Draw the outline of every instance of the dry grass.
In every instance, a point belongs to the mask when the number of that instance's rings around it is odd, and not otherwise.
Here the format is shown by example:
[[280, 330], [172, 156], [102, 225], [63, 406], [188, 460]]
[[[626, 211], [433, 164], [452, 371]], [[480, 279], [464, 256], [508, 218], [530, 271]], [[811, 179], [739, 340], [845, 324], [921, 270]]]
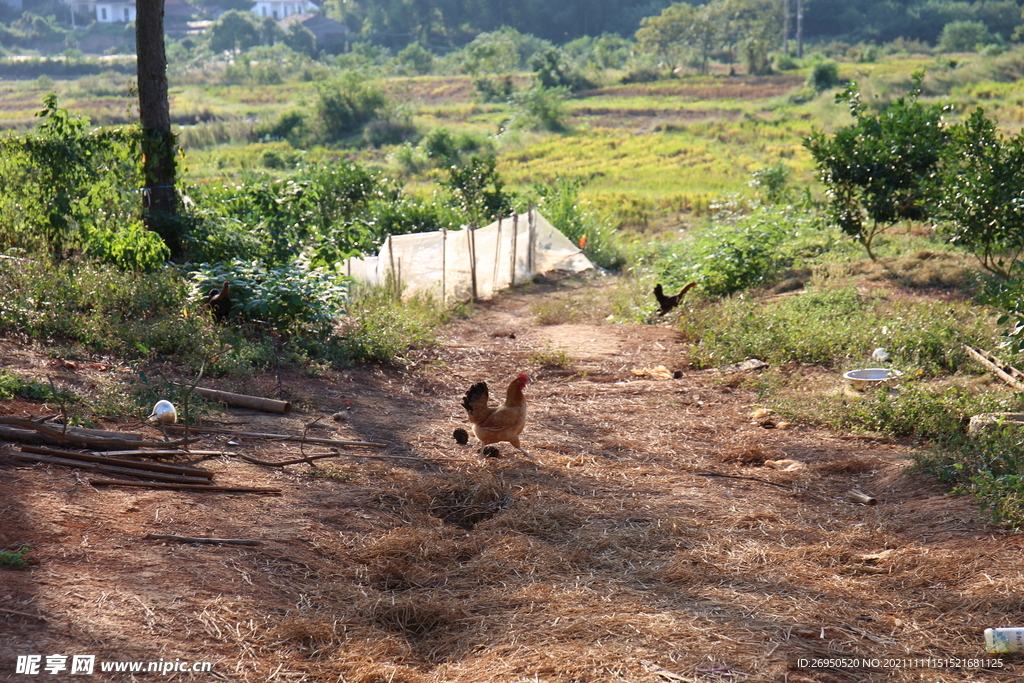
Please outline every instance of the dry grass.
[[[66, 471], [5, 470], [14, 487], [0, 543], [29, 538], [37, 565], [13, 576], [0, 606], [43, 613], [50, 621], [30, 624], [0, 615], [0, 663], [31, 648], [75, 652], [127, 638], [126, 652], [211, 659], [224, 679], [244, 681], [474, 682], [709, 681], [1009, 681], [1022, 665], [1016, 656], [1003, 657], [1007, 671], [870, 667], [813, 668], [797, 665], [800, 657], [919, 658], [982, 657], [982, 629], [1011, 623], [1019, 613], [1020, 539], [985, 527], [970, 504], [905, 471], [907, 446], [885, 441], [846, 437], [807, 427], [764, 429], [751, 415], [756, 395], [707, 373], [688, 371], [679, 380], [640, 379], [629, 368], [659, 364], [683, 366], [669, 329], [568, 325], [580, 363], [594, 374], [568, 377], [530, 365], [530, 355], [559, 330], [529, 327], [531, 293], [506, 297], [451, 327], [443, 350], [425, 352], [415, 370], [362, 369], [304, 389], [325, 411], [345, 398], [354, 404], [343, 434], [388, 440], [391, 454], [420, 456], [418, 462], [345, 459], [352, 481], [257, 469], [232, 460], [213, 461], [219, 476], [284, 487], [282, 498], [200, 498], [162, 492], [104, 492], [78, 487]], [[536, 464], [502, 445], [502, 458], [481, 459], [452, 442], [452, 428], [463, 421], [457, 400], [470, 381], [498, 381], [517, 369], [531, 373], [529, 421], [523, 439]], [[156, 519], [164, 530], [264, 538], [260, 548], [169, 546], [138, 541]], [[853, 505], [844, 495], [854, 487], [878, 498], [877, 507]], [[279, 443], [247, 444], [268, 457], [287, 455]], [[801, 463], [797, 471], [771, 470], [765, 462], [787, 458]], [[512, 327], [516, 338], [490, 332]]]

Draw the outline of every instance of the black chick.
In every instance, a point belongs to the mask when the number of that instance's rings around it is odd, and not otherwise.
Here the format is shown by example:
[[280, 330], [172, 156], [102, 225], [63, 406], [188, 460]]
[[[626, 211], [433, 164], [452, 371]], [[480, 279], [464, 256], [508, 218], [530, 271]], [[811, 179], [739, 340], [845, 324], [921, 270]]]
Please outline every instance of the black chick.
[[682, 288], [678, 294], [671, 296], [666, 296], [660, 283], [655, 286], [654, 291], [654, 295], [658, 302], [660, 310], [658, 316], [664, 316], [678, 306], [686, 292], [697, 284], [696, 282], [690, 282]]
[[232, 301], [230, 292], [229, 281], [225, 280], [221, 290], [211, 289], [207, 297], [207, 302], [211, 309], [215, 321], [220, 322], [225, 322], [232, 307]]

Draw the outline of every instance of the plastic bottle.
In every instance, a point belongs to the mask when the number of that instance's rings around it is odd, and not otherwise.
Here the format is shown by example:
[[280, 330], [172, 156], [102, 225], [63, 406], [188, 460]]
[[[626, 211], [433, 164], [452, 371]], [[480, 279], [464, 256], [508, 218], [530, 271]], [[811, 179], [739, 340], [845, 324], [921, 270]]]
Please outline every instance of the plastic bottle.
[[1013, 628], [989, 628], [984, 631], [985, 644], [986, 650], [990, 653], [1024, 652], [1024, 627], [1017, 627]]

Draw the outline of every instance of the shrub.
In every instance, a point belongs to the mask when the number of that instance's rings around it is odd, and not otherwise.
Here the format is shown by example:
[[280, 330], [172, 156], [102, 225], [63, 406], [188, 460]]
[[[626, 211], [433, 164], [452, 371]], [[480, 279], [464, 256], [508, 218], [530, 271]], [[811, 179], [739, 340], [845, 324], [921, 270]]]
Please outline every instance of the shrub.
[[317, 98], [313, 107], [318, 128], [323, 140], [327, 142], [336, 142], [344, 138], [360, 132], [363, 126], [374, 118], [386, 108], [387, 101], [383, 92], [356, 72], [346, 72], [343, 76], [316, 86]]
[[567, 131], [565, 107], [564, 103], [570, 94], [567, 87], [546, 88], [538, 85], [531, 88], [515, 92], [511, 98], [512, 115], [504, 125], [504, 129], [520, 129], [556, 132]]
[[838, 73], [838, 65], [832, 61], [816, 61], [811, 65], [805, 84], [816, 92], [821, 92], [835, 87], [839, 85], [840, 81]]
[[56, 94], [44, 97], [44, 108], [39, 114], [41, 121], [35, 130], [22, 136], [0, 137], [0, 184], [6, 189], [0, 195], [0, 249], [18, 247], [32, 252], [47, 251], [57, 260], [80, 251], [125, 269], [152, 269], [162, 265], [170, 252], [159, 237], [141, 225], [139, 198], [125, 192], [142, 184], [140, 160], [136, 150], [140, 140], [137, 129], [88, 130], [89, 120], [59, 108]]
[[195, 284], [194, 298], [199, 299], [206, 292], [227, 280], [231, 282], [233, 305], [232, 312], [248, 320], [267, 325], [281, 331], [297, 333], [308, 331], [329, 334], [337, 317], [345, 313], [348, 305], [348, 279], [321, 268], [312, 268], [300, 260], [288, 265], [267, 266], [258, 262], [244, 262], [236, 260], [225, 264], [202, 264], [188, 275]]

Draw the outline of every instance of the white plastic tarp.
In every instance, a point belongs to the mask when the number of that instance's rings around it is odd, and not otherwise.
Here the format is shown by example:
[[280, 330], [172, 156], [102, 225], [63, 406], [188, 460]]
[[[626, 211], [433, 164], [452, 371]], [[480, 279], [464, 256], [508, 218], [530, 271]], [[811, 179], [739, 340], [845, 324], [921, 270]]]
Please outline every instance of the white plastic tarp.
[[576, 245], [536, 211], [504, 218], [480, 229], [445, 230], [436, 232], [389, 236], [377, 256], [348, 259], [343, 271], [359, 282], [374, 284], [399, 283], [404, 296], [430, 292], [443, 299], [468, 300], [475, 294], [480, 299], [488, 299], [497, 291], [528, 281], [535, 275], [553, 271], [579, 273], [594, 266]]

